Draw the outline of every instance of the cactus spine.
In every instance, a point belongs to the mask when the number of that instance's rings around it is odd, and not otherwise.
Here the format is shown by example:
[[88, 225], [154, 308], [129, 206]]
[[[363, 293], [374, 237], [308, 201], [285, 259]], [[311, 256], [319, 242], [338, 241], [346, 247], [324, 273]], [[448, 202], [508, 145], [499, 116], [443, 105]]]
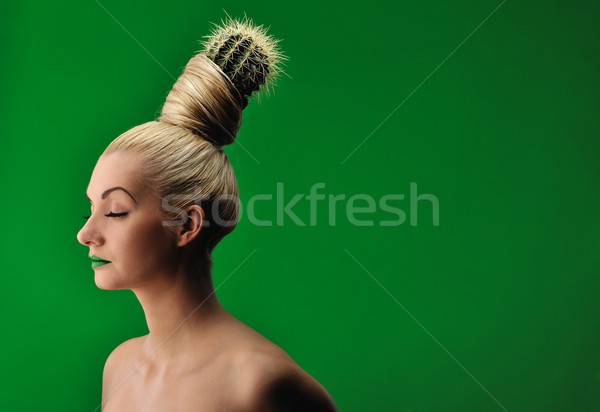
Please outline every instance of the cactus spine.
[[286, 58], [277, 47], [277, 40], [266, 34], [267, 30], [262, 25], [256, 26], [246, 17], [240, 21], [230, 18], [221, 25], [215, 25], [211, 32], [202, 43], [204, 47], [203, 53], [218, 66], [230, 79], [240, 96], [243, 109], [254, 92], [265, 88], [268, 94], [275, 80], [282, 71], [280, 65]]

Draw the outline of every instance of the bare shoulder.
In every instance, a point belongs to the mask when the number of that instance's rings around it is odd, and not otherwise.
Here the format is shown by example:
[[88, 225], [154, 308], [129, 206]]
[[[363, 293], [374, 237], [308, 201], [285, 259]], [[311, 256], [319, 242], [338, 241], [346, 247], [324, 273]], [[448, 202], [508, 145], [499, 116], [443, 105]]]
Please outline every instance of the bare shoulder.
[[122, 372], [131, 360], [133, 353], [138, 350], [143, 340], [143, 337], [136, 337], [126, 341], [117, 346], [109, 355], [105, 363], [103, 372], [102, 395], [103, 402], [105, 402], [107, 398], [120, 383]]
[[130, 358], [132, 353], [138, 350], [143, 341], [144, 337], [137, 337], [128, 340], [122, 343], [115, 348], [110, 354], [105, 362], [104, 373], [108, 372], [112, 372], [120, 367]]
[[282, 349], [270, 343], [239, 350], [234, 356], [234, 366], [239, 396], [238, 400], [241, 410], [248, 411], [298, 411], [333, 412], [337, 410], [332, 399], [323, 386], [296, 364]]

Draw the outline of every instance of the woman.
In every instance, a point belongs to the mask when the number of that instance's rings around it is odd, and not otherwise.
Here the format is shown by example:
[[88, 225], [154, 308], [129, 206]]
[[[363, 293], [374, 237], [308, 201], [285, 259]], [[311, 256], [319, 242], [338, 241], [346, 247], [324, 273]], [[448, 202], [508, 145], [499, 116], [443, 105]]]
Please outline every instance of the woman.
[[278, 71], [277, 63], [283, 59], [273, 39], [249, 21], [230, 21], [216, 29], [204, 44], [205, 49], [191, 59], [168, 95], [159, 119], [133, 128], [112, 141], [96, 163], [87, 191], [92, 213], [77, 236], [79, 242], [88, 247], [97, 286], [105, 290], [132, 289], [145, 311], [149, 334], [123, 342], [108, 356], [103, 373], [102, 411], [336, 411], [333, 402], [324, 388], [297, 365], [284, 351], [232, 316], [220, 304], [215, 295], [211, 277], [211, 253], [216, 244], [236, 226], [239, 210], [238, 190], [234, 173], [222, 147], [233, 142], [241, 121], [241, 112], [253, 92], [268, 86]]

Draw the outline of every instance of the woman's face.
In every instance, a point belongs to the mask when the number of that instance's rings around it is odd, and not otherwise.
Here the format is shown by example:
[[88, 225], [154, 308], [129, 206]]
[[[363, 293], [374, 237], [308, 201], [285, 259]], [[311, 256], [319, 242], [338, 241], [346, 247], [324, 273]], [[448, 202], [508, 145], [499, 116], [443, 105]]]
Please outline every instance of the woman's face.
[[174, 261], [175, 243], [164, 226], [160, 208], [160, 201], [156, 195], [145, 190], [139, 170], [140, 160], [129, 153], [116, 152], [100, 157], [93, 171], [86, 194], [91, 203], [91, 215], [77, 235], [78, 242], [89, 247], [89, 256], [99, 258], [104, 261], [90, 261], [95, 274], [95, 284], [102, 289], [130, 289], [138, 286], [168, 272]]

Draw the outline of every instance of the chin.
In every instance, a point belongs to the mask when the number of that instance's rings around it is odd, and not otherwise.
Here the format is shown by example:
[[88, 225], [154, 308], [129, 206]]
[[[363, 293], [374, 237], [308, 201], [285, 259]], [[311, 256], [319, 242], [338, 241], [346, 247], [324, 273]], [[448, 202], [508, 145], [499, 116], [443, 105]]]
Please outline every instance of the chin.
[[110, 283], [98, 278], [98, 275], [96, 275], [95, 279], [95, 283], [98, 288], [104, 290], [115, 290], [119, 289], [115, 286], [117, 285], [111, 285]]
[[97, 268], [94, 270], [95, 274], [94, 278], [96, 286], [100, 289], [105, 290], [117, 290], [124, 288], [118, 284], [115, 280], [114, 276], [108, 273], [109, 271], [103, 268]]

